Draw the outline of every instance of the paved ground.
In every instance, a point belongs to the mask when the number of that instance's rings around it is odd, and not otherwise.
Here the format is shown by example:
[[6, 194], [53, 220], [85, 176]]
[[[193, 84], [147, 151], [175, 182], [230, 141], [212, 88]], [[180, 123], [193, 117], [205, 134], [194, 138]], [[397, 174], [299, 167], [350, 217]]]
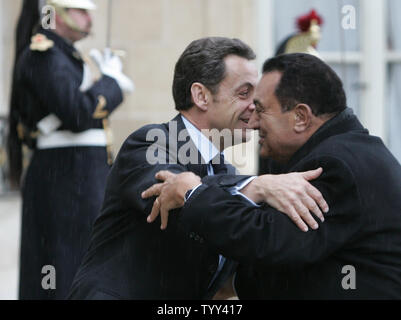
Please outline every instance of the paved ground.
[[17, 299], [18, 271], [19, 240], [20, 230], [20, 200], [17, 194], [16, 196], [12, 196], [0, 197], [0, 300], [13, 300]]
[[20, 213], [21, 202], [18, 195], [13, 196], [0, 197], [0, 300], [16, 300], [18, 295], [18, 265], [19, 255], [20, 223], [21, 211]]

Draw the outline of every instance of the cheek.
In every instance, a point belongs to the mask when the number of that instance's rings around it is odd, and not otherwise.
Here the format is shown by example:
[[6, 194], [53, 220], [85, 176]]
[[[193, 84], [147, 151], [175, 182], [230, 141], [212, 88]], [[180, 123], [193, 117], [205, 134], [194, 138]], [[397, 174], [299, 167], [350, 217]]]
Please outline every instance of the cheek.
[[250, 104], [244, 101], [236, 101], [238, 102], [231, 106], [231, 117], [233, 120], [233, 121], [237, 123], [240, 122], [242, 123], [243, 122], [239, 119], [243, 116], [245, 117], [246, 115], [249, 119], [250, 115], [250, 112], [248, 116], [247, 113], [247, 109], [249, 105]]
[[76, 14], [72, 17], [77, 24], [81, 27], [86, 27], [88, 23], [88, 20], [86, 16], [82, 14], [78, 13]]
[[87, 27], [88, 27], [90, 23], [90, 19], [86, 16], [82, 16], [81, 19], [82, 26]]
[[240, 113], [244, 113], [252, 103], [253, 101], [248, 99], [246, 100], [240, 100], [237, 107], [240, 111]]
[[276, 146], [280, 145], [283, 138], [284, 133], [282, 128], [279, 125], [276, 120], [272, 120], [271, 122], [265, 125], [266, 135], [266, 144], [271, 147], [275, 148]]
[[268, 158], [269, 157], [269, 153], [266, 146], [262, 145], [264, 146], [261, 146], [259, 153], [260, 157], [264, 158]]

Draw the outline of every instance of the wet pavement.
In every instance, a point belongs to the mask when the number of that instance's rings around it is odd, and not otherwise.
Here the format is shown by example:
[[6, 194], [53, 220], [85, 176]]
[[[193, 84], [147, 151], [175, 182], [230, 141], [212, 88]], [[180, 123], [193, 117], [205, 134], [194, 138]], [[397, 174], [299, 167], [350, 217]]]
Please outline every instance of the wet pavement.
[[12, 195], [10, 196], [0, 196], [0, 300], [13, 300], [17, 299], [18, 275], [19, 244], [20, 234], [20, 210], [21, 202], [18, 195]]

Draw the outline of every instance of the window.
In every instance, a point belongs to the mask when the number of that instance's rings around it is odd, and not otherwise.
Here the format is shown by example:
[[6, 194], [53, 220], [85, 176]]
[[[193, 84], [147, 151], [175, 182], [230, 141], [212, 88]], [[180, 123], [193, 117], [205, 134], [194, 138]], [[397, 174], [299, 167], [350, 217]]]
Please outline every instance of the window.
[[388, 72], [387, 84], [389, 84], [386, 104], [388, 105], [387, 111], [388, 113], [388, 143], [390, 148], [400, 162], [401, 160], [401, 107], [400, 103], [401, 99], [401, 36], [400, 32], [401, 28], [401, 22], [399, 18], [401, 15], [401, 1], [397, 0], [389, 0], [388, 3], [388, 26], [387, 24], [388, 36], [387, 46], [388, 52], [387, 56]]
[[[344, 30], [341, 23], [343, 18], [342, 9], [346, 2], [342, 1], [300, 0], [302, 1], [282, 0], [274, 0], [274, 7], [275, 26], [274, 35], [275, 43], [278, 44], [291, 34], [297, 32], [296, 18], [314, 9], [323, 17], [324, 23], [321, 29], [322, 37], [317, 49], [322, 57], [340, 76], [343, 81], [348, 100], [348, 106], [354, 109], [355, 113], [359, 115], [360, 111], [360, 88], [362, 87], [359, 82], [360, 68], [360, 37], [358, 28], [354, 29]], [[356, 13], [360, 12], [359, 7], [359, 0], [350, 0], [346, 4], [351, 5], [356, 9]]]
[[[325, 19], [322, 28], [322, 38], [318, 46], [318, 50], [321, 56], [342, 78], [347, 95], [349, 107], [353, 108], [363, 124], [374, 135], [380, 136], [396, 157], [401, 161], [401, 108], [399, 104], [401, 100], [401, 37], [400, 31], [401, 27], [401, 0], [333, 0], [329, 1], [315, 0], [258, 0], [259, 12], [258, 22], [259, 40], [259, 54], [263, 54], [265, 58], [272, 55], [280, 42], [296, 31], [295, 18], [314, 9]], [[344, 6], [351, 6], [355, 8], [356, 22], [354, 29], [344, 29], [342, 22], [348, 12], [343, 13]]]

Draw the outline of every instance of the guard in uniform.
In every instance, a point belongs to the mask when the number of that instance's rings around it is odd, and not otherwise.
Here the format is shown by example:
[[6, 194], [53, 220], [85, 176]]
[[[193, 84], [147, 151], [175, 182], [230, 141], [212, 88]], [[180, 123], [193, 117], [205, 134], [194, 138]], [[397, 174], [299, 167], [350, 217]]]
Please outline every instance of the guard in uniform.
[[298, 29], [296, 33], [291, 35], [284, 40], [278, 47], [276, 54], [276, 56], [280, 54], [301, 53], [306, 53], [320, 57], [316, 49], [317, 45], [321, 38], [321, 32], [320, 30], [323, 23], [323, 19], [313, 8], [310, 12], [297, 18], [296, 24]]
[[[102, 74], [97, 80], [91, 76], [90, 70], [73, 44], [89, 34], [91, 26], [89, 11], [95, 9], [95, 4], [90, 0], [51, 0], [46, 2], [55, 9], [56, 30], [45, 29], [36, 21], [36, 27], [25, 33], [32, 36], [29, 42], [18, 51], [15, 64], [10, 117], [9, 150], [10, 160], [13, 164], [13, 178], [18, 181], [21, 171], [21, 145], [26, 144], [33, 152], [22, 184], [23, 208], [21, 237], [19, 299], [64, 299], [69, 291], [71, 283], [87, 247], [93, 221], [99, 213], [103, 199], [106, 181], [112, 159], [109, 151], [108, 116], [123, 102], [123, 93], [133, 91], [133, 82], [123, 74], [121, 61], [110, 53], [106, 56], [96, 57]], [[26, 7], [36, 1], [36, 11], [40, 7], [37, 1], [25, 0], [18, 31], [23, 31], [22, 23], [30, 20], [23, 16], [29, 13]], [[30, 13], [38, 16], [37, 12]]]

